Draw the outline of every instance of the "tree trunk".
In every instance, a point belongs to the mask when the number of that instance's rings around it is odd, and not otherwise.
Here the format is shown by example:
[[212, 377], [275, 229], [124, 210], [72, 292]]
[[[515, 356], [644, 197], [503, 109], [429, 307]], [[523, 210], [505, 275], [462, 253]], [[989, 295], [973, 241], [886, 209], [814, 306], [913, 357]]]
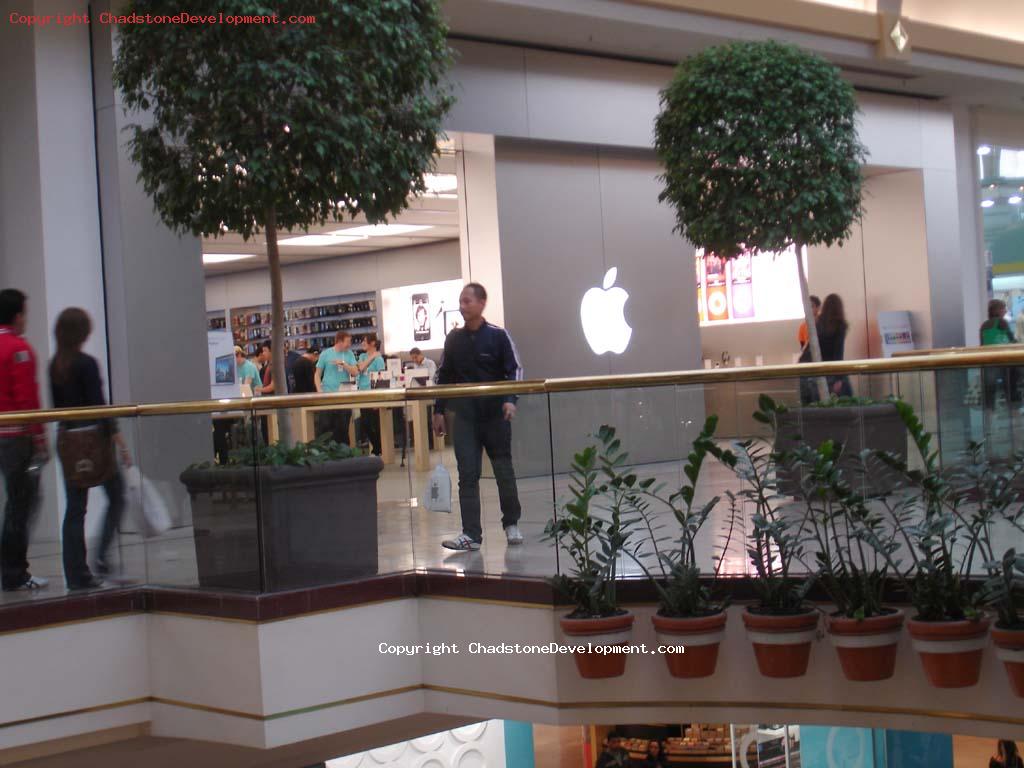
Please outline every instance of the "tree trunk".
[[[265, 232], [271, 285], [271, 333], [272, 355], [271, 363], [275, 395], [286, 395], [288, 391], [285, 364], [283, 286], [277, 235], [276, 210], [272, 204], [265, 212], [266, 228]], [[276, 414], [279, 440], [285, 447], [293, 444], [290, 414], [288, 411], [277, 410]]]
[[[820, 347], [813, 310], [810, 300], [809, 287], [803, 261], [803, 245], [799, 242], [794, 242], [801, 294], [804, 310], [812, 362], [822, 362]], [[817, 377], [815, 383], [821, 401], [829, 400], [829, 395], [827, 383], [825, 377]]]

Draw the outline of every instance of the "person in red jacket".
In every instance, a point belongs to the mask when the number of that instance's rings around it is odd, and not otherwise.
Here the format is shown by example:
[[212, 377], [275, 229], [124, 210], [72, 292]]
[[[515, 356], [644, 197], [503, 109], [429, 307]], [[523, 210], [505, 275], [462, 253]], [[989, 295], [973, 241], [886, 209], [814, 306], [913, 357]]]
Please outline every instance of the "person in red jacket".
[[[4, 478], [7, 499], [3, 529], [0, 538], [0, 583], [5, 591], [39, 589], [45, 587], [49, 581], [29, 574], [27, 556], [30, 521], [39, 499], [39, 466], [49, 458], [42, 424], [0, 426], [0, 471]], [[35, 410], [40, 408], [35, 355], [31, 347], [23, 337], [26, 321], [26, 295], [15, 289], [0, 290], [0, 412]]]

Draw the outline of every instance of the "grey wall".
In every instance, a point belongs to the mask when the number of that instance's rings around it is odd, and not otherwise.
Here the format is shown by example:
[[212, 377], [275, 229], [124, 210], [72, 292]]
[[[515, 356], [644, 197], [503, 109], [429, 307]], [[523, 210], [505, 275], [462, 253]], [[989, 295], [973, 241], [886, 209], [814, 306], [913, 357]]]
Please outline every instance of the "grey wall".
[[[515, 339], [528, 379], [678, 370], [696, 367], [700, 357], [692, 247], [673, 232], [674, 216], [658, 200], [657, 164], [651, 152], [501, 140], [496, 147], [496, 173], [506, 327]], [[606, 423], [630, 432], [627, 444], [637, 462], [678, 458], [683, 424], [703, 420], [703, 402], [688, 395], [682, 399], [673, 387], [562, 395], [552, 410], [556, 470], [565, 471], [573, 452], [585, 444], [587, 435]], [[600, 285], [608, 267], [618, 267], [617, 285], [627, 289], [626, 317], [634, 333], [624, 354], [595, 355], [586, 341], [580, 322], [580, 302], [587, 289]], [[516, 468], [525, 475], [547, 470], [549, 449], [540, 430], [516, 430]], [[524, 401], [520, 421], [547, 423], [540, 398]]]

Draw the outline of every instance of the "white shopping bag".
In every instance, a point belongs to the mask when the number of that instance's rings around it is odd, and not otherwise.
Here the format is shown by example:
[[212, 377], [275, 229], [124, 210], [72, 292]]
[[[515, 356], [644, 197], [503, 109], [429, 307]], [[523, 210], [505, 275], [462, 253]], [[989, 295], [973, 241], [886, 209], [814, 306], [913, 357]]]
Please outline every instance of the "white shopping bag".
[[133, 465], [125, 470], [125, 478], [128, 509], [128, 513], [142, 535], [147, 538], [158, 536], [170, 529], [172, 524], [167, 504], [152, 482], [142, 476], [137, 466]]
[[423, 505], [428, 511], [451, 513], [451, 477], [449, 472], [442, 464], [438, 464], [433, 471], [427, 483], [422, 500]]

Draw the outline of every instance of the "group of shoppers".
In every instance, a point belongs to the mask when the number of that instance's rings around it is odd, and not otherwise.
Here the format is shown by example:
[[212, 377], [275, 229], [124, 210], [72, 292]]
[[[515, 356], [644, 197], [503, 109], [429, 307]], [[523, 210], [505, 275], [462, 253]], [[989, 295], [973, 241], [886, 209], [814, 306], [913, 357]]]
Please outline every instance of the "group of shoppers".
[[643, 758], [637, 759], [631, 758], [628, 751], [622, 745], [621, 736], [613, 730], [604, 741], [602, 750], [596, 760], [594, 768], [667, 768], [668, 764], [664, 744], [656, 740], [651, 740], [648, 744], [647, 753]]
[[[57, 445], [64, 477], [67, 503], [62, 530], [63, 567], [68, 589], [97, 588], [112, 570], [108, 554], [125, 508], [125, 483], [120, 469], [132, 466], [131, 456], [113, 418], [94, 421], [59, 423]], [[0, 426], [0, 470], [4, 478], [7, 498], [0, 550], [0, 574], [4, 591], [41, 589], [48, 585], [48, 580], [30, 573], [27, 558], [30, 527], [40, 499], [39, 471], [49, 458], [49, 450], [42, 424]], [[106, 405], [98, 362], [82, 350], [93, 329], [89, 315], [80, 308], [67, 308], [59, 314], [55, 327], [56, 352], [48, 368], [53, 407], [70, 408]], [[17, 289], [0, 290], [0, 411], [39, 410], [40, 404], [35, 352], [24, 338], [27, 319], [27, 296]], [[87, 559], [85, 525], [89, 486], [103, 485], [109, 503], [92, 568]]]

